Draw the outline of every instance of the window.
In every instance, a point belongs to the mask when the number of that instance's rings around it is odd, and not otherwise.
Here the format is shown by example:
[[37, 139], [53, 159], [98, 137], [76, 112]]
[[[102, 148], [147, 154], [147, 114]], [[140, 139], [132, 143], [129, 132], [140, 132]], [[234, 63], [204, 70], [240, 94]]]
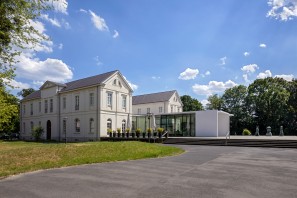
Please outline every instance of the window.
[[53, 112], [53, 99], [50, 99], [50, 112]]
[[173, 112], [173, 105], [171, 105], [171, 112]]
[[48, 100], [45, 100], [45, 104], [44, 102], [45, 107], [44, 105], [45, 110], [44, 110], [46, 114], [48, 111]]
[[90, 133], [94, 133], [94, 129], [95, 127], [94, 126], [95, 122], [94, 124], [94, 120], [95, 119], [91, 118], [89, 124], [90, 129]]
[[107, 121], [107, 129], [112, 129], [112, 120], [109, 118]]
[[116, 85], [117, 84], [117, 80], [115, 79], [114, 78], [113, 84]]
[[41, 111], [41, 102], [39, 102], [39, 114]]
[[161, 107], [159, 107], [159, 113], [162, 113], [163, 112], [163, 108]]
[[107, 94], [107, 104], [108, 106], [112, 106], [112, 94], [113, 93], [109, 92]]
[[124, 120], [122, 120], [122, 132], [125, 132], [126, 128], [126, 121]]
[[30, 115], [33, 115], [33, 103], [31, 103], [30, 106]]
[[94, 93], [90, 93], [89, 96], [89, 100], [90, 106], [93, 106], [94, 104]]
[[150, 108], [147, 108], [147, 113], [150, 113]]
[[127, 96], [123, 95], [122, 98], [122, 108], [125, 109], [126, 109]]
[[75, 132], [80, 132], [80, 121], [77, 117], [75, 120]]
[[141, 110], [142, 109], [138, 108], [138, 114], [141, 114]]
[[79, 110], [79, 96], [75, 96], [75, 110]]
[[33, 132], [34, 124], [31, 120], [30, 124], [31, 132]]
[[64, 108], [62, 109], [66, 109], [66, 97], [63, 97], [62, 101], [63, 101], [62, 107]]
[[180, 107], [177, 108], [178, 112], [180, 112]]
[[39, 121], [39, 125], [41, 128], [41, 121]]
[[26, 111], [26, 107], [27, 106], [23, 105], [23, 115], [25, 115]]
[[66, 124], [67, 124], [65, 119], [63, 119], [63, 132], [65, 135], [66, 131]]
[[23, 123], [23, 133], [27, 132], [26, 131], [26, 125], [24, 121]]
[[118, 81], [119, 86], [121, 87], [122, 86], [120, 81]]

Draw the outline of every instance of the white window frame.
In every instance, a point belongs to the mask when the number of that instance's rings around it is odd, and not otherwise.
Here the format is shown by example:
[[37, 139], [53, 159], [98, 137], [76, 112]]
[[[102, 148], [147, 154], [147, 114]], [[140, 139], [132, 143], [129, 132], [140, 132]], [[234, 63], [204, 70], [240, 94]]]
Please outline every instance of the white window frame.
[[63, 109], [66, 109], [66, 97], [63, 97], [62, 101], [63, 105], [62, 103]]
[[125, 109], [126, 109], [127, 105], [127, 96], [126, 95], [122, 95], [122, 108]]
[[48, 100], [45, 100], [44, 103], [44, 112], [47, 113], [48, 113]]
[[33, 115], [33, 103], [31, 103], [30, 106], [30, 115]]
[[147, 113], [151, 113], [150, 110], [150, 108], [147, 108]]
[[163, 107], [159, 107], [159, 113], [163, 113]]
[[141, 112], [141, 108], [138, 108], [138, 113], [140, 116]]
[[50, 99], [50, 111], [52, 114], [53, 110], [53, 99]]
[[107, 119], [107, 129], [112, 129], [112, 119], [108, 118], [110, 119]]
[[78, 133], [80, 132], [80, 119], [76, 118], [75, 121], [75, 132]]
[[94, 93], [90, 93], [89, 96], [89, 104], [90, 106], [94, 106]]
[[76, 95], [75, 98], [75, 110], [79, 110], [79, 95]]
[[111, 108], [112, 104], [112, 94], [113, 96], [112, 92], [107, 92], [107, 106], [110, 106]]
[[93, 118], [90, 118], [89, 122], [89, 126], [90, 130], [89, 129], [90, 133], [94, 133], [95, 131], [95, 123]]

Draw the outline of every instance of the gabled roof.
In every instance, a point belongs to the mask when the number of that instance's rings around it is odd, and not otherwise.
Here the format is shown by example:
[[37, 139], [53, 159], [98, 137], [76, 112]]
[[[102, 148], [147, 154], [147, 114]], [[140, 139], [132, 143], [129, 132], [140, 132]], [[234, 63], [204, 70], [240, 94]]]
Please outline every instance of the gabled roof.
[[59, 86], [64, 87], [67, 85], [65, 84], [59, 83], [51, 81], [47, 81], [39, 88], [42, 89], [43, 89], [47, 87], [47, 85], [51, 85], [51, 87], [55, 86]]
[[[60, 86], [64, 87], [61, 91], [61, 92], [65, 92], [81, 88], [104, 83], [104, 82], [114, 74], [120, 71], [116, 70], [114, 71], [113, 71], [101, 74], [98, 75], [85, 78], [70, 82], [69, 82], [65, 84], [57, 83], [50, 81], [46, 81], [44, 84], [40, 89], [42, 89], [46, 83], [52, 83], [58, 86]], [[36, 99], [41, 98], [41, 91], [39, 90], [35, 92], [34, 92], [31, 94], [22, 99], [22, 101], [27, 100]]]
[[172, 90], [172, 91], [161, 92], [157, 93], [147, 94], [143, 95], [133, 96], [132, 101], [132, 105], [144, 104], [149, 103], [162, 102], [169, 101], [171, 97], [172, 97], [175, 92], [176, 94], [176, 90]]

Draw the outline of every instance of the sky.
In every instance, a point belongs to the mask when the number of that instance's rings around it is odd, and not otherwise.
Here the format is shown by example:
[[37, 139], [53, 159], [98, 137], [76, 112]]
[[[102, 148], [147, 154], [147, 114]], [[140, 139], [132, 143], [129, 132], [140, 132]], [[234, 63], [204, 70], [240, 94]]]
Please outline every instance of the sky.
[[38, 20], [30, 22], [39, 32], [49, 37], [51, 41], [45, 41], [31, 50], [24, 51], [18, 59], [16, 66], [16, 79], [10, 83], [18, 87], [14, 92], [24, 88], [31, 88], [38, 89], [47, 80], [63, 83], [115, 70], [119, 70], [128, 81], [133, 90], [135, 95], [173, 90], [177, 90], [180, 95], [189, 95], [205, 104], [209, 96], [215, 94], [223, 95], [225, 89], [241, 84], [247, 86], [256, 79], [268, 77], [280, 77], [289, 81], [297, 77], [297, 0], [221, 0], [217, 1], [201, 0], [96, 0], [77, 1], [73, 0], [57, 0], [52, 3], [54, 9], [43, 13]]

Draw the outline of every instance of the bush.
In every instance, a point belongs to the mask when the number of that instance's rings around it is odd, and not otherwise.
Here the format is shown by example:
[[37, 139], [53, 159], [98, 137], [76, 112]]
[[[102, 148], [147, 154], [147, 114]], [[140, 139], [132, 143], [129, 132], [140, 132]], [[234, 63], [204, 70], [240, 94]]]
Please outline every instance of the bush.
[[36, 141], [39, 141], [40, 140], [43, 133], [44, 133], [44, 129], [40, 126], [36, 126], [38, 127], [34, 127], [32, 132], [32, 136], [34, 137]]
[[251, 134], [250, 130], [246, 129], [244, 129], [242, 135], [247, 135], [247, 136], [251, 135]]

